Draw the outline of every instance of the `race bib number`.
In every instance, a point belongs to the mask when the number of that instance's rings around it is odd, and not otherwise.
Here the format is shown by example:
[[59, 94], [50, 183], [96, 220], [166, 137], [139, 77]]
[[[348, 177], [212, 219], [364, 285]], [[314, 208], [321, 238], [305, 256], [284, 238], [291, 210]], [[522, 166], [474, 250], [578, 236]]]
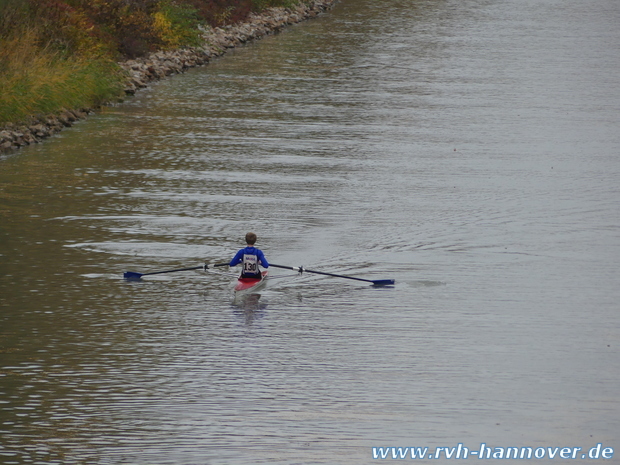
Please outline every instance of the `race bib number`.
[[256, 255], [244, 255], [243, 258], [243, 272], [246, 273], [250, 274], [254, 274], [258, 273], [258, 259]]

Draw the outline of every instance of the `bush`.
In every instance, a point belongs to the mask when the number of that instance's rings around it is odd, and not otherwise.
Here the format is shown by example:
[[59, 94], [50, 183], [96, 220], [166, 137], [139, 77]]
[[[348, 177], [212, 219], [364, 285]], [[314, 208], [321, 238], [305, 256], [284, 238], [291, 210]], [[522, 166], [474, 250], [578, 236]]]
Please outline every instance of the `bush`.
[[297, 0], [0, 0], [0, 118], [0, 123], [19, 122], [31, 115], [54, 113], [63, 108], [92, 107], [114, 98], [121, 90], [122, 74], [114, 61], [123, 58], [134, 58], [159, 49], [171, 49], [200, 43], [200, 23], [205, 22], [215, 27], [244, 20], [251, 12], [274, 6], [292, 7]]
[[20, 122], [35, 114], [53, 114], [64, 108], [88, 108], [102, 104], [120, 94], [122, 78], [119, 67], [113, 61], [100, 58], [95, 60], [73, 56], [69, 57], [51, 48], [40, 48], [38, 44], [39, 35], [30, 30], [20, 37], [2, 41], [0, 45], [0, 86], [3, 90], [0, 94], [0, 124], [11, 122]]
[[179, 5], [168, 0], [159, 2], [158, 9], [153, 13], [154, 27], [164, 48], [176, 48], [186, 45], [199, 45], [201, 41], [200, 32], [198, 28], [199, 22], [198, 12], [193, 7], [185, 5]]

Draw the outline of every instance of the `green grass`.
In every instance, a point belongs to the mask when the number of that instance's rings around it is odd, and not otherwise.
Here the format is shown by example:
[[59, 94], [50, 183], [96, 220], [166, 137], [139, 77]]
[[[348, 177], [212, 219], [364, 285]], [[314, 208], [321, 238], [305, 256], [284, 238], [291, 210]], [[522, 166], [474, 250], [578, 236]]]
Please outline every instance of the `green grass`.
[[42, 114], [46, 115], [57, 113], [63, 109], [72, 109], [91, 108], [102, 104], [120, 95], [122, 87], [122, 75], [118, 65], [104, 57], [89, 58], [72, 56], [64, 56], [47, 48], [42, 49], [36, 45], [35, 35], [27, 33], [15, 39], [0, 39], [0, 120], [0, 124], [23, 122], [33, 115]]

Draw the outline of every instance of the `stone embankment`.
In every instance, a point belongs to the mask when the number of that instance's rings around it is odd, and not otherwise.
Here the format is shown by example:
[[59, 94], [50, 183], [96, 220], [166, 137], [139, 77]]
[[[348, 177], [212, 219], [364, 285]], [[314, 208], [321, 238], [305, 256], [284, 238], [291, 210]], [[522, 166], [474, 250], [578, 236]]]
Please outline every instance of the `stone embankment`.
[[[169, 75], [181, 73], [190, 68], [207, 64], [211, 59], [223, 55], [228, 50], [250, 41], [278, 32], [285, 27], [314, 17], [330, 8], [338, 0], [314, 0], [308, 4], [301, 4], [294, 8], [271, 8], [259, 14], [253, 14], [244, 22], [220, 28], [209, 28], [204, 30], [204, 46], [156, 52], [148, 56], [120, 63], [121, 68], [128, 74], [124, 90], [126, 95], [133, 95], [140, 89], [148, 86], [149, 82], [161, 79]], [[39, 142], [43, 139], [55, 134], [97, 110], [97, 108], [83, 108], [85, 109], [63, 111], [58, 114], [34, 117], [28, 123], [19, 125], [9, 124], [0, 128], [0, 153], [10, 151], [17, 148]]]

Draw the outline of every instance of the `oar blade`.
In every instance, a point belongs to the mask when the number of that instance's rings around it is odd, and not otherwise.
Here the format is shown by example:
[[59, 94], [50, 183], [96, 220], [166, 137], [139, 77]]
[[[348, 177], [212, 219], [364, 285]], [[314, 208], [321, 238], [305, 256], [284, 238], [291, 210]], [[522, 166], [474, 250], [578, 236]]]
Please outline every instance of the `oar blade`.
[[125, 272], [123, 276], [125, 280], [139, 280], [143, 275], [143, 274], [135, 272], [127, 271], [129, 272]]
[[382, 280], [372, 280], [373, 286], [388, 286], [396, 284], [394, 279], [384, 279]]

